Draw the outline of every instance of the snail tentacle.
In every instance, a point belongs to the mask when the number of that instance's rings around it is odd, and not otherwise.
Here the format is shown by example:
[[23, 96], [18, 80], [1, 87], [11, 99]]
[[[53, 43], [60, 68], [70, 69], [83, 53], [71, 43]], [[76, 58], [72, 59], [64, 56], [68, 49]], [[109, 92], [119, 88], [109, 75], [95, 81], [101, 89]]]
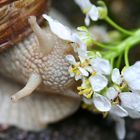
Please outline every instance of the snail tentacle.
[[22, 98], [26, 96], [28, 96], [33, 93], [34, 90], [40, 85], [42, 81], [40, 75], [35, 73], [32, 73], [34, 74], [30, 74], [32, 75], [30, 76], [28, 81], [24, 88], [20, 90], [20, 91], [15, 94], [11, 96], [11, 100], [14, 102], [15, 102]]
[[[29, 22], [32, 29], [37, 37], [37, 39], [39, 43], [39, 47], [42, 53], [49, 54], [51, 51], [54, 45], [53, 44], [50, 40], [49, 37], [48, 38], [46, 31], [45, 33], [43, 29], [41, 29], [36, 20], [36, 17], [35, 16], [31, 16], [28, 18], [28, 22]], [[49, 45], [50, 46], [47, 45], [48, 43]]]

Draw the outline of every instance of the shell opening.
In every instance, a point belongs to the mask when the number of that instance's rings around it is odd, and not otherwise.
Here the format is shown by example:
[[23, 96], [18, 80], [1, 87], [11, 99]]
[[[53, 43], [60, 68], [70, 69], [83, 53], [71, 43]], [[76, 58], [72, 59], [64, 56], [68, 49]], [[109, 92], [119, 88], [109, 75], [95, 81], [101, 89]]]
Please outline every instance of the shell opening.
[[[43, 30], [41, 29], [36, 20], [36, 17], [35, 16], [31, 16], [28, 18], [28, 22], [29, 22], [31, 27], [37, 38], [39, 43], [39, 48], [42, 53], [49, 54], [51, 52], [53, 45], [51, 45], [52, 43], [51, 44], [49, 37], [48, 39], [47, 33]], [[49, 47], [48, 45], [49, 43]]]
[[38, 74], [33, 74], [35, 73], [31, 74], [31, 76], [30, 76], [28, 81], [24, 88], [20, 90], [20, 91], [15, 94], [11, 96], [11, 100], [14, 102], [15, 102], [22, 98], [26, 96], [30, 96], [28, 95], [32, 94], [33, 91], [39, 86], [42, 81], [40, 75]]

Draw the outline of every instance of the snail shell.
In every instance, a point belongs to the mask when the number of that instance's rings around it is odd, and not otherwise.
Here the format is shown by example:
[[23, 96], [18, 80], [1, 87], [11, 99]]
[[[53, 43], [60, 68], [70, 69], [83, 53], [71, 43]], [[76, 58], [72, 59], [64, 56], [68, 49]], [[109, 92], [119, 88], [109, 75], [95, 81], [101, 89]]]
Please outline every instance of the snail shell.
[[[0, 38], [1, 44], [0, 48], [1, 52], [0, 57], [0, 64], [2, 68], [0, 71], [0, 75], [4, 77], [4, 79], [0, 79], [0, 103], [2, 107], [0, 109], [0, 123], [12, 124], [24, 129], [31, 130], [38, 130], [44, 127], [46, 123], [50, 123], [55, 122], [71, 114], [76, 111], [80, 104], [80, 97], [74, 93], [74, 89], [75, 85], [74, 80], [70, 78], [68, 71], [69, 65], [65, 59], [65, 55], [71, 52], [71, 46], [58, 38], [50, 31], [48, 27], [41, 29], [38, 24], [41, 19], [40, 16], [45, 8], [44, 5], [48, 5], [48, 0], [19, 0], [11, 3], [3, 2], [4, 7], [1, 7], [0, 12], [1, 19], [0, 22]], [[27, 21], [27, 17], [30, 15], [37, 15], [38, 23], [37, 22], [35, 17], [31, 17], [28, 19], [30, 26]], [[18, 102], [13, 105], [9, 98], [13, 93], [17, 93], [12, 96], [12, 100]], [[19, 102], [18, 100], [22, 98], [31, 94], [31, 93], [35, 93], [28, 98], [23, 99]], [[15, 19], [14, 16], [15, 12], [13, 11], [18, 11]], [[7, 11], [10, 5], [11, 11]], [[29, 34], [33, 29], [34, 33]], [[19, 90], [24, 84], [23, 89]], [[29, 9], [30, 5], [34, 7]], [[9, 78], [12, 82], [8, 82]], [[17, 82], [20, 86], [14, 83]], [[36, 10], [39, 8], [40, 10]], [[4, 13], [5, 15], [1, 14]]]
[[37, 18], [39, 23], [41, 24], [43, 21], [42, 16], [41, 16], [43, 12], [47, 10], [50, 4], [50, 0], [4, 0], [0, 2], [0, 52], [4, 50], [2, 49], [7, 49], [7, 47], [13, 46], [13, 45], [22, 40], [30, 33], [31, 33], [31, 30], [27, 20], [28, 16], [33, 15], [35, 15]]

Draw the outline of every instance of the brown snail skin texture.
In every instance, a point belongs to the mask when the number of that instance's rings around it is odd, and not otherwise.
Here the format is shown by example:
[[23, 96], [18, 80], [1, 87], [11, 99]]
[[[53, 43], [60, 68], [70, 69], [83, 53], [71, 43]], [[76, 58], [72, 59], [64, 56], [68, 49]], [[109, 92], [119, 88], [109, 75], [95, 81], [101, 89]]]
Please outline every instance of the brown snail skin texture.
[[[80, 97], [73, 91], [75, 83], [73, 79], [70, 78], [68, 71], [69, 65], [65, 59], [65, 55], [71, 51], [71, 46], [57, 37], [52, 33], [48, 27], [42, 28], [38, 25], [34, 16], [30, 16], [29, 21], [30, 25], [34, 33], [26, 36], [23, 40], [11, 47], [4, 50], [0, 55], [0, 76], [0, 101], [1, 99], [0, 106], [1, 104], [0, 113], [0, 123], [5, 124], [11, 125], [15, 125], [21, 128], [28, 130], [39, 130], [45, 127], [47, 124], [56, 122], [70, 115], [75, 112], [78, 108], [80, 104]], [[10, 95], [12, 100], [10, 100]], [[22, 98], [26, 96], [29, 97]]]

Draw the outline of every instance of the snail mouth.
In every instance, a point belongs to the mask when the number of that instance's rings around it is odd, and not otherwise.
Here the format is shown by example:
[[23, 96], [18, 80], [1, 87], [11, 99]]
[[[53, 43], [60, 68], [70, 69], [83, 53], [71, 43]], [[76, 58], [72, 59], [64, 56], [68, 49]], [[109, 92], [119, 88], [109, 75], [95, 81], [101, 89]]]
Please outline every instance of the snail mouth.
[[41, 84], [42, 80], [40, 75], [36, 73], [35, 73], [31, 74], [31, 75], [28, 80], [27, 83], [24, 88], [19, 91], [13, 95], [12, 94], [11, 99], [14, 103], [15, 102], [24, 97], [31, 95], [36, 88]]

